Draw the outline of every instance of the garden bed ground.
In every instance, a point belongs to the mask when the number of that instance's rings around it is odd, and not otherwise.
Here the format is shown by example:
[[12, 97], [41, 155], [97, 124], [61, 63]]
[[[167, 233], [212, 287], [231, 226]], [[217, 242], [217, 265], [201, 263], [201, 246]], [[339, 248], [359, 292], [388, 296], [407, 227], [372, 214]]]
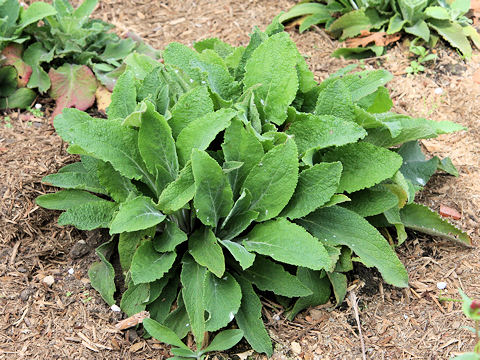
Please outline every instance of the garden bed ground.
[[[0, 359], [160, 359], [169, 355], [161, 344], [151, 340], [145, 341], [133, 331], [118, 333], [113, 326], [122, 316], [111, 311], [89, 284], [86, 270], [95, 257], [93, 249], [103, 239], [99, 232], [87, 233], [55, 225], [58, 214], [36, 207], [34, 197], [51, 190], [39, 183], [42, 176], [54, 172], [74, 158], [66, 153], [64, 144], [54, 132], [48, 118], [36, 118], [31, 114], [14, 112], [0, 118]], [[349, 291], [356, 295], [366, 359], [448, 359], [452, 354], [473, 349], [474, 337], [462, 326], [469, 325], [457, 303], [438, 303], [439, 295], [458, 298], [457, 289], [461, 288], [471, 296], [480, 298], [480, 251], [410, 233], [409, 240], [397, 250], [410, 275], [410, 289], [396, 289], [384, 284], [373, 272], [359, 269], [351, 279]], [[472, 74], [480, 68], [480, 54], [467, 64], [463, 64], [455, 51], [438, 49], [439, 60], [422, 75], [406, 77], [404, 71], [409, 64], [407, 47], [398, 42], [385, 56], [362, 62], [368, 68], [385, 67], [396, 76], [389, 86], [397, 112], [440, 120], [453, 120], [469, 128], [469, 132], [462, 132], [423, 142], [428, 155], [451, 156], [461, 175], [457, 178], [436, 174], [418, 200], [436, 210], [443, 204], [456, 209], [463, 215], [457, 224], [467, 231], [477, 245], [480, 235], [480, 85], [474, 82]], [[195, 40], [215, 36], [234, 45], [245, 44], [252, 26], [256, 24], [264, 28], [275, 14], [293, 5], [293, 1], [252, 0], [248, 1], [183, 1], [105, 0], [96, 11], [96, 15], [117, 25], [119, 31], [134, 30], [155, 47], [162, 48], [173, 40], [190, 45]], [[351, 300], [347, 300], [340, 308], [332, 310], [330, 304], [301, 313], [294, 322], [285, 321], [277, 304], [265, 301], [265, 315], [270, 333], [276, 344], [275, 359], [293, 358], [312, 359], [362, 359], [362, 347]], [[339, 43], [330, 40], [321, 29], [302, 34], [290, 31], [301, 52], [309, 56], [308, 61], [319, 80], [349, 63], [329, 56]], [[55, 281], [50, 288], [42, 279], [52, 275]], [[442, 280], [448, 284], [442, 294], [436, 284]], [[46, 116], [51, 110], [51, 104], [45, 102]], [[248, 348], [239, 346], [237, 354]]]

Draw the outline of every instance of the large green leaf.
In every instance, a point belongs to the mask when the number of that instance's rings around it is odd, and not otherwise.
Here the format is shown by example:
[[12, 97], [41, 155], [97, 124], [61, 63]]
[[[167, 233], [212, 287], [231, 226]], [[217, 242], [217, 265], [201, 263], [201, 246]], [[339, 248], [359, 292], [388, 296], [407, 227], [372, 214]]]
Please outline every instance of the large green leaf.
[[307, 287], [295, 276], [286, 271], [281, 265], [261, 256], [256, 256], [254, 264], [243, 272], [242, 276], [257, 286], [261, 290], [266, 290], [271, 291], [278, 295], [290, 297], [307, 296], [312, 294], [311, 290]]
[[236, 161], [244, 163], [240, 168], [230, 172], [228, 176], [234, 196], [238, 195], [241, 187], [252, 168], [259, 163], [264, 153], [262, 145], [253, 133], [246, 130], [241, 122], [237, 119], [233, 119], [231, 124], [226, 130], [222, 147], [226, 161]]
[[298, 88], [298, 78], [295, 66], [298, 52], [294, 43], [289, 37], [287, 33], [282, 32], [274, 35], [266, 40], [254, 50], [250, 58], [245, 65], [245, 69], [244, 86], [248, 88], [257, 84], [262, 84], [254, 91], [257, 101], [262, 105], [266, 120], [278, 124], [282, 124], [287, 116], [286, 112], [287, 108], [294, 99]]
[[57, 192], [49, 194], [42, 195], [36, 198], [36, 202], [38, 205], [48, 209], [57, 210], [65, 210], [82, 205], [89, 202], [99, 202], [104, 200], [88, 192], [79, 190], [61, 190]]
[[223, 276], [225, 269], [225, 260], [222, 249], [218, 243], [214, 234], [208, 227], [202, 227], [204, 228], [197, 229], [189, 238], [188, 246], [191, 254], [197, 263], [206, 267], [219, 278]]
[[160, 195], [158, 203], [158, 208], [168, 214], [175, 212], [183, 207], [191, 200], [192, 200], [195, 194], [195, 183], [193, 175], [191, 163], [189, 161], [185, 166], [180, 173], [178, 178], [167, 186]]
[[255, 259], [255, 255], [247, 251], [240, 243], [228, 240], [218, 240], [232, 255], [239, 263], [242, 269], [246, 269], [252, 265]]
[[150, 335], [156, 339], [167, 344], [175, 346], [186, 350], [190, 350], [189, 349], [174, 332], [167, 327], [161, 324], [154, 320], [148, 318], [143, 320], [143, 325]]
[[339, 146], [354, 142], [366, 136], [366, 132], [363, 128], [352, 121], [343, 119], [332, 115], [320, 115], [297, 113], [295, 120], [289, 127], [286, 133], [293, 135], [300, 154], [304, 154], [309, 150], [317, 150], [333, 146]]
[[331, 115], [346, 120], [352, 120], [354, 115], [354, 105], [351, 93], [345, 84], [341, 79], [334, 79], [327, 84], [319, 93], [316, 104], [315, 111], [315, 115]]
[[150, 297], [150, 285], [147, 283], [143, 283], [136, 285], [130, 282], [127, 290], [123, 294], [120, 304], [121, 309], [128, 315], [126, 316], [131, 316], [145, 310], [147, 304]]
[[396, 152], [403, 157], [403, 162], [400, 170], [404, 177], [410, 181], [413, 185], [422, 187], [426, 185], [430, 178], [435, 172], [439, 164], [439, 159], [436, 157], [427, 160], [420, 147], [419, 143], [415, 141], [404, 143]]
[[138, 191], [134, 184], [131, 181], [131, 180], [121, 175], [109, 162], [104, 162], [97, 159], [97, 171], [98, 179], [100, 183], [107, 192], [109, 196], [117, 202], [121, 203], [125, 201], [132, 194], [138, 194]]
[[298, 162], [296, 145], [292, 139], [288, 139], [285, 143], [277, 146], [264, 155], [259, 163], [252, 168], [244, 183], [243, 187], [251, 192], [252, 198], [250, 209], [259, 212], [258, 222], [267, 220], [276, 217], [287, 204], [294, 192], [297, 183], [298, 175]]
[[337, 206], [333, 206], [326, 208], [322, 208], [310, 214], [303, 219], [298, 219], [297, 222], [304, 227], [312, 234], [319, 239], [330, 245], [345, 245], [352, 249], [361, 259], [367, 266], [373, 266], [377, 267], [386, 282], [400, 287], [404, 287], [408, 286], [408, 275], [404, 267], [387, 241], [379, 232], [362, 217], [354, 212]]
[[169, 125], [163, 116], [156, 112], [153, 104], [148, 101], [146, 103], [147, 109], [141, 116], [141, 126], [138, 135], [138, 147], [141, 155], [149, 172], [153, 174], [157, 173], [157, 177], [163, 186], [173, 181], [177, 178], [179, 166], [177, 156], [176, 149]]
[[204, 352], [219, 351], [223, 351], [231, 348], [234, 346], [243, 338], [244, 334], [242, 330], [236, 329], [228, 329], [230, 330], [225, 330], [217, 334], [208, 347], [205, 348]]
[[393, 176], [402, 164], [402, 158], [397, 154], [389, 150], [363, 142], [345, 145], [328, 151], [323, 157], [323, 161], [331, 162], [340, 161], [343, 166], [343, 170], [339, 185], [338, 192], [346, 191], [350, 193], [372, 186], [380, 182]]
[[0, 68], [0, 97], [7, 97], [13, 94], [17, 88], [17, 72], [13, 66], [4, 66]]
[[167, 221], [165, 227], [164, 231], [159, 235], [155, 236], [153, 244], [156, 251], [161, 252], [167, 252], [174, 251], [176, 247], [180, 244], [184, 242], [188, 239], [186, 234], [179, 228], [177, 224], [172, 221]]
[[112, 220], [114, 214], [118, 207], [116, 203], [104, 200], [98, 201], [91, 201], [68, 209], [59, 216], [58, 223], [60, 225], [72, 225], [81, 230], [92, 230], [98, 228], [107, 228]]
[[101, 261], [93, 263], [88, 270], [88, 274], [93, 288], [99, 292], [102, 297], [110, 306], [116, 303], [113, 297], [116, 289], [114, 280], [115, 276], [115, 272], [113, 266], [108, 260], [109, 257], [112, 251], [113, 241], [111, 240], [101, 245], [96, 249], [96, 253]]
[[206, 329], [205, 318], [205, 285], [207, 270], [205, 267], [201, 266], [191, 257], [187, 255], [182, 260], [181, 282], [183, 286], [182, 295], [185, 306], [190, 322], [190, 326], [195, 337], [196, 342], [200, 347], [203, 342]]
[[191, 158], [192, 149], [206, 150], [209, 145], [215, 138], [217, 134], [229, 126], [231, 120], [237, 113], [231, 109], [221, 109], [213, 113], [209, 113], [191, 122], [179, 133], [176, 144], [180, 163], [184, 164]]
[[227, 273], [220, 279], [211, 273], [208, 273], [205, 285], [205, 308], [209, 315], [206, 324], [206, 330], [212, 332], [222, 328], [232, 321], [240, 306], [242, 295], [240, 287], [236, 280], [231, 274]]
[[134, 232], [124, 232], [119, 235], [118, 248], [119, 259], [123, 272], [127, 272], [131, 265], [132, 259], [139, 244], [146, 238], [153, 235], [155, 228], [148, 229]]
[[169, 120], [169, 124], [172, 129], [173, 135], [175, 139], [181, 131], [191, 122], [209, 113], [213, 112], [213, 103], [209, 95], [207, 87], [196, 87], [181, 96], [172, 108], [172, 115]]
[[435, 236], [438, 236], [446, 238], [450, 240], [458, 242], [464, 245], [472, 245], [472, 240], [466, 233], [457, 228], [446, 220], [441, 218], [438, 214], [432, 211], [426, 206], [419, 204], [409, 204], [400, 210], [400, 215], [402, 223], [408, 228]]
[[150, 197], [140, 196], [122, 203], [118, 212], [110, 225], [110, 234], [116, 234], [124, 232], [129, 232], [141, 230], [149, 228], [162, 222], [166, 216], [158, 210], [156, 208]]
[[134, 82], [134, 73], [131, 71], [125, 71], [118, 79], [114, 88], [113, 92], [111, 96], [111, 103], [108, 108], [107, 111], [108, 118], [112, 120], [117, 119], [122, 121], [135, 110], [136, 106], [136, 99], [137, 95], [135, 86], [133, 86]]
[[279, 218], [261, 224], [257, 224], [248, 234], [242, 243], [246, 249], [260, 254], [269, 256], [280, 262], [310, 268], [316, 270], [324, 269], [330, 265], [330, 259], [326, 250], [319, 240], [310, 235], [305, 229], [283, 218]]
[[57, 132], [64, 140], [79, 147], [87, 153], [94, 157], [110, 163], [118, 171], [124, 176], [130, 179], [143, 179], [152, 189], [156, 186], [151, 176], [146, 170], [137, 146], [138, 140], [138, 134], [135, 130], [122, 126], [119, 122], [112, 120], [93, 118], [87, 114], [75, 109], [65, 109], [62, 114], [56, 117], [54, 121], [54, 125]]
[[20, 13], [20, 17], [18, 25], [22, 29], [29, 25], [39, 21], [48, 16], [54, 15], [58, 12], [49, 4], [39, 1], [38, 2], [34, 2], [25, 10]]
[[196, 216], [200, 219], [202, 223], [208, 226], [216, 227], [220, 218], [227, 216], [233, 205], [233, 194], [226, 176], [223, 172], [219, 164], [204, 151], [197, 150], [193, 150], [192, 155], [192, 168], [195, 181], [195, 191], [194, 204], [196, 211]]
[[161, 278], [162, 278], [165, 273], [170, 270], [176, 258], [176, 252], [170, 252], [158, 253], [155, 249], [151, 240], [145, 240], [137, 249], [132, 259], [132, 262], [130, 267], [130, 271], [132, 279], [135, 284], [145, 283], [149, 283]]
[[305, 170], [300, 173], [298, 183], [293, 196], [288, 204], [281, 213], [280, 215], [293, 219], [302, 217], [317, 209], [331, 199], [337, 189], [342, 171], [342, 166], [339, 161], [334, 163], [321, 163], [317, 164], [312, 167]]
[[357, 213], [363, 217], [371, 216], [380, 214], [387, 210], [397, 206], [399, 202], [398, 198], [388, 187], [380, 185], [353, 193], [349, 195], [351, 201], [342, 204], [342, 206]]
[[271, 356], [273, 352], [272, 343], [268, 333], [266, 330], [262, 320], [261, 313], [262, 305], [250, 282], [240, 277], [236, 277], [241, 287], [242, 293], [241, 305], [235, 317], [237, 323], [239, 327], [244, 333], [245, 338], [255, 351], [261, 353], [265, 353], [269, 356]]
[[432, 19], [428, 21], [428, 25], [436, 31], [441, 36], [455, 48], [458, 48], [467, 59], [471, 58], [472, 54], [472, 49], [468, 39], [463, 32], [462, 27], [457, 23], [448, 21], [436, 20]]

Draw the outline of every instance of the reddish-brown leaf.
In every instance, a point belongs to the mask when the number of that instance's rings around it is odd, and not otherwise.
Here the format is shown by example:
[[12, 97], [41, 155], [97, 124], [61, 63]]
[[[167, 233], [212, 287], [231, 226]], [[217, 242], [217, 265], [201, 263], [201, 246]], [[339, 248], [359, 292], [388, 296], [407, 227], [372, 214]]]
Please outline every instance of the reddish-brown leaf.
[[51, 82], [50, 96], [56, 100], [56, 106], [51, 118], [61, 113], [64, 108], [69, 108], [74, 107], [80, 110], [86, 110], [94, 104], [95, 100], [95, 94], [97, 87], [97, 81], [93, 73], [90, 68], [84, 65], [79, 65], [65, 64], [57, 69], [50, 68], [49, 75]]
[[457, 220], [461, 219], [461, 214], [456, 210], [452, 208], [442, 205], [440, 206], [440, 210], [439, 212], [441, 216], [451, 218], [455, 220]]
[[353, 48], [358, 47], [363, 47], [367, 46], [373, 42], [376, 46], [385, 46], [391, 43], [395, 42], [399, 40], [402, 35], [398, 33], [389, 35], [385, 32], [370, 32], [364, 30], [358, 37], [349, 39], [345, 41], [347, 47]]
[[17, 71], [18, 76], [17, 81], [18, 87], [26, 87], [32, 73], [32, 68], [24, 62], [22, 58], [23, 48], [21, 44], [11, 43], [3, 49], [2, 54], [6, 59], [4, 65], [10, 65], [14, 66]]

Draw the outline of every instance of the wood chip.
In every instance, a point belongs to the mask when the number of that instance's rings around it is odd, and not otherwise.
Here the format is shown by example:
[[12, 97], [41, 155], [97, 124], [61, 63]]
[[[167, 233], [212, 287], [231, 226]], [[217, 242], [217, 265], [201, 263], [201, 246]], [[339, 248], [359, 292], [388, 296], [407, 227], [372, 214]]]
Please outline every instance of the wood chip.
[[124, 330], [135, 326], [143, 322], [144, 319], [150, 317], [150, 315], [148, 311], [143, 311], [141, 312], [133, 315], [126, 319], [122, 320], [115, 325], [115, 327], [119, 330]]

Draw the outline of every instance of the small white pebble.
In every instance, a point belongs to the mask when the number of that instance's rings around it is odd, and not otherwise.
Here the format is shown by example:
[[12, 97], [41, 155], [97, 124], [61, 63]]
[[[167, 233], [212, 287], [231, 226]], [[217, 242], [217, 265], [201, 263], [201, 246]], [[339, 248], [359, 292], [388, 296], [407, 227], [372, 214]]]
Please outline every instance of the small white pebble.
[[115, 312], [119, 312], [121, 311], [120, 307], [115, 304], [111, 306], [111, 310]]
[[36, 105], [35, 103], [35, 108], [39, 110], [42, 108], [42, 105], [38, 103]]
[[74, 269], [72, 268], [71, 267], [68, 271], [69, 274], [72, 275], [74, 274]]
[[443, 94], [443, 89], [439, 87], [440, 88], [437, 88], [434, 90], [435, 94], [439, 95]]
[[408, 315], [404, 314], [403, 315], [404, 319], [407, 320], [408, 319]]
[[47, 286], [51, 287], [54, 284], [55, 280], [53, 276], [49, 275], [50, 276], [46, 276], [43, 280], [43, 284], [44, 282]]
[[274, 319], [272, 320], [279, 321], [280, 320], [280, 316], [278, 314], [274, 314], [272, 318]]
[[438, 282], [437, 285], [437, 287], [439, 290], [443, 290], [447, 287], [447, 283], [445, 282]]

